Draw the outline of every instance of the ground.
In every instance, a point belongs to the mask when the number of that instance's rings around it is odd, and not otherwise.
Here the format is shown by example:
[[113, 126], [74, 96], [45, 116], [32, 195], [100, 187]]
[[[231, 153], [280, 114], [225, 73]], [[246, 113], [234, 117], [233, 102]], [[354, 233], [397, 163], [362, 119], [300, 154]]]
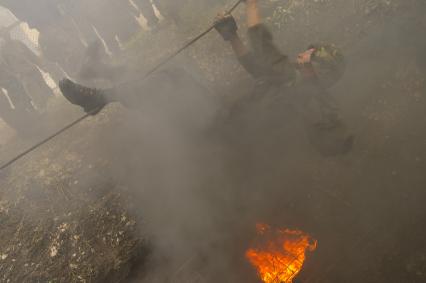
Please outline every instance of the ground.
[[[311, 152], [303, 153], [307, 158], [297, 160], [301, 162], [286, 167], [289, 172], [282, 172], [284, 192], [278, 193], [265, 189], [260, 196], [234, 187], [235, 192], [214, 192], [215, 186], [233, 187], [212, 177], [201, 182], [207, 189], [194, 192], [202, 205], [213, 207], [217, 241], [195, 233], [189, 242], [200, 243], [201, 252], [164, 270], [152, 267], [151, 261], [167, 265], [168, 261], [156, 259], [151, 245], [153, 221], [140, 205], [151, 205], [125, 181], [112, 177], [117, 170], [116, 160], [105, 154], [110, 133], [124, 133], [125, 111], [120, 105], [112, 105], [21, 160], [0, 175], [0, 282], [129, 282], [131, 274], [136, 282], [256, 282], [254, 272], [243, 264], [242, 250], [249, 237], [246, 233], [254, 218], [266, 219], [277, 225], [300, 225], [315, 236], [319, 242], [318, 249], [308, 261], [298, 282], [426, 282], [426, 260], [424, 195], [426, 159], [424, 126], [426, 97], [425, 70], [415, 55], [417, 51], [407, 47], [405, 42], [419, 43], [404, 30], [425, 29], [421, 1], [371, 0], [338, 1], [328, 0], [314, 1], [294, 0], [281, 2], [267, 1], [262, 3], [265, 13], [272, 15], [267, 21], [279, 39], [294, 39], [280, 41], [280, 46], [291, 54], [310, 43], [324, 38], [343, 46], [348, 58], [348, 70], [342, 82], [331, 91], [339, 98], [343, 117], [356, 135], [356, 146], [349, 156], [338, 158], [323, 158]], [[123, 60], [132, 62], [132, 68], [147, 69], [193, 35], [203, 29], [219, 7], [218, 3], [198, 14], [188, 8], [182, 11], [185, 20], [181, 29], [170, 25], [157, 33], [143, 32], [128, 44], [129, 51]], [[233, 92], [236, 80], [245, 82], [248, 78], [218, 35], [213, 33], [184, 53], [185, 62], [194, 63], [212, 85], [224, 105], [238, 98]], [[27, 141], [16, 137], [10, 129], [2, 127], [2, 136], [9, 136], [1, 147], [0, 160], [6, 160], [50, 132], [81, 114], [58, 97], [46, 115], [39, 135]], [[172, 203], [174, 195], [165, 194], [159, 189], [160, 207]], [[124, 163], [118, 166], [125, 174], [137, 171]], [[135, 158], [125, 151], [127, 144], [120, 144], [119, 148], [128, 159]], [[148, 181], [140, 183], [140, 191], [147, 190]], [[214, 262], [215, 256], [225, 260], [222, 266]], [[219, 256], [225, 250], [232, 254], [231, 258]], [[161, 274], [150, 274], [149, 268], [159, 269]], [[212, 162], [209, 167], [213, 172], [218, 165]], [[227, 216], [225, 220], [218, 216], [218, 210]], [[234, 200], [247, 198], [247, 203], [239, 203]], [[247, 189], [256, 186], [242, 182]], [[141, 173], [148, 180], [151, 173]], [[242, 10], [234, 14], [241, 19]], [[158, 52], [158, 46], [169, 46]], [[174, 219], [172, 212], [164, 217]], [[152, 153], [142, 153], [145, 158]], [[153, 219], [166, 222], [163, 218]], [[183, 166], [179, 163], [169, 166]]]
[[105, 123], [103, 114], [81, 125], [79, 131], [91, 133], [80, 139], [72, 139], [72, 131], [56, 142], [54, 146], [48, 146], [30, 156], [3, 174], [1, 180], [1, 198], [0, 207], [1, 227], [1, 281], [6, 282], [118, 282], [127, 278], [133, 263], [146, 256], [148, 248], [147, 239], [141, 235], [142, 227], [129, 213], [129, 198], [124, 189], [117, 188], [100, 168], [105, 168], [108, 161], [100, 159], [95, 160], [81, 153], [91, 151], [92, 142], [98, 142], [95, 138]]

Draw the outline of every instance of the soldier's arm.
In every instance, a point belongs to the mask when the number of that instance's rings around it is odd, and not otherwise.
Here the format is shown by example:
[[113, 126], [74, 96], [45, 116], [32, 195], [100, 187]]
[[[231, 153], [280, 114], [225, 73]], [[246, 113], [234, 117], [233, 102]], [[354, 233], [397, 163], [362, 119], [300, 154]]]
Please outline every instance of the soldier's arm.
[[235, 54], [238, 58], [247, 55], [249, 52], [248, 48], [245, 45], [242, 41], [238, 34], [236, 34], [230, 39], [230, 43]]
[[216, 29], [223, 38], [224, 40], [229, 42], [238, 60], [247, 72], [256, 77], [258, 74], [259, 66], [257, 65], [255, 57], [253, 55], [245, 45], [239, 36], [237, 32], [238, 28], [234, 18], [231, 15], [219, 14], [216, 19], [215, 26]]
[[250, 28], [255, 26], [261, 24], [261, 18], [259, 10], [257, 4], [257, 0], [245, 0], [246, 6], [247, 24], [248, 28]]
[[235, 54], [241, 66], [250, 74], [255, 77], [257, 77], [261, 75], [260, 69], [261, 71], [261, 69], [257, 62], [257, 61], [252, 52], [249, 51], [249, 50], [242, 41], [240, 37], [239, 37], [237, 33], [232, 39], [231, 37], [230, 43]]
[[266, 69], [270, 67], [273, 68], [274, 65], [287, 61], [287, 56], [283, 55], [279, 49], [276, 46], [272, 35], [266, 26], [262, 22], [259, 9], [257, 4], [257, 0], [245, 0], [246, 6], [246, 12], [248, 31], [248, 37], [254, 54]]
[[262, 22], [259, 9], [257, 4], [257, 0], [245, 0], [246, 6], [246, 13], [248, 29], [248, 38], [251, 46], [252, 52], [257, 64], [256, 70], [257, 76], [267, 78], [280, 78], [277, 82], [283, 83], [293, 81], [295, 74], [294, 68], [289, 61], [287, 56], [281, 52], [275, 44], [274, 39], [270, 31]]

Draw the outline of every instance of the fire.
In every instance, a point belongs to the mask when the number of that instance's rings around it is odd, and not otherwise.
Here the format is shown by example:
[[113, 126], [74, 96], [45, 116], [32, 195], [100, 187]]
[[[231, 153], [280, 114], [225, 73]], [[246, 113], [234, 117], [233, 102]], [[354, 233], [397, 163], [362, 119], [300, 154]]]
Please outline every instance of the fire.
[[312, 239], [310, 236], [299, 230], [281, 229], [274, 230], [269, 225], [263, 224], [257, 224], [257, 232], [260, 241], [255, 248], [251, 248], [246, 251], [246, 257], [257, 270], [259, 275], [263, 282], [268, 283], [291, 283], [301, 270], [306, 257], [306, 251], [314, 251], [317, 245], [317, 241]]

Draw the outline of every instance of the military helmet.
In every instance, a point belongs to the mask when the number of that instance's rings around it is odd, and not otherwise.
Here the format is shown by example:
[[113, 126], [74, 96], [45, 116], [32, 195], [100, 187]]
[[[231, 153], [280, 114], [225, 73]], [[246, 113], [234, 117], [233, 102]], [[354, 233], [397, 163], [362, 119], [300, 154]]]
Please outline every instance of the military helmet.
[[345, 70], [346, 65], [344, 56], [339, 48], [332, 44], [313, 44], [308, 47], [308, 49], [315, 49], [311, 59], [312, 64], [320, 82], [323, 87], [328, 88], [334, 85], [342, 76]]

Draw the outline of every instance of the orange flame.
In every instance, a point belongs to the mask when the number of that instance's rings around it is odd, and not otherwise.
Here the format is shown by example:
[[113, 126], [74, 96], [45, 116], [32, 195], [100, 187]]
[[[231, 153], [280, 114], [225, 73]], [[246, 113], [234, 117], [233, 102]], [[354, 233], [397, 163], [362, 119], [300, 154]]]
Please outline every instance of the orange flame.
[[263, 282], [268, 283], [291, 283], [301, 270], [305, 260], [306, 256], [305, 254], [307, 250], [314, 251], [317, 245], [317, 241], [310, 238], [310, 236], [301, 231], [285, 229], [272, 230], [270, 226], [265, 224], [256, 224], [257, 232], [262, 243], [258, 243], [257, 247], [248, 249], [246, 253], [246, 257], [257, 270], [259, 275]]

